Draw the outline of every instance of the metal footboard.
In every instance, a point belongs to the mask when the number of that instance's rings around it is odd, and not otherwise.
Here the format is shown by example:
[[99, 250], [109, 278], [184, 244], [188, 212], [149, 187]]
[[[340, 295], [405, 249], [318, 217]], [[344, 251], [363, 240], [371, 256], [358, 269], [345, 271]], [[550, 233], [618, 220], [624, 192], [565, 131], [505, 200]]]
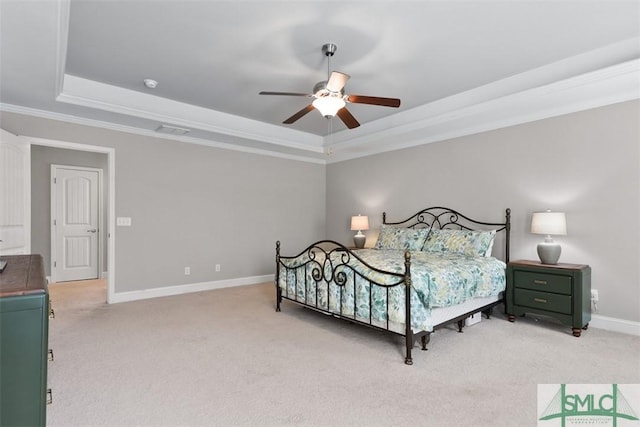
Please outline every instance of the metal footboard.
[[[406, 350], [405, 363], [409, 365], [413, 364], [411, 353], [414, 342], [414, 336], [411, 326], [411, 257], [409, 251], [404, 252], [405, 273], [397, 273], [381, 270], [366, 263], [354, 252], [337, 242], [329, 240], [324, 240], [312, 244], [297, 256], [280, 256], [280, 241], [276, 242], [276, 311], [280, 312], [282, 299], [286, 299], [306, 307], [359, 324], [405, 337]], [[405, 291], [405, 328], [404, 333], [391, 330], [389, 320], [389, 292], [396, 292], [401, 286]], [[382, 320], [374, 318], [373, 298], [384, 294], [384, 307], [385, 313]], [[358, 300], [357, 287], [368, 289], [368, 301]], [[360, 315], [362, 308], [368, 306], [367, 316]]]

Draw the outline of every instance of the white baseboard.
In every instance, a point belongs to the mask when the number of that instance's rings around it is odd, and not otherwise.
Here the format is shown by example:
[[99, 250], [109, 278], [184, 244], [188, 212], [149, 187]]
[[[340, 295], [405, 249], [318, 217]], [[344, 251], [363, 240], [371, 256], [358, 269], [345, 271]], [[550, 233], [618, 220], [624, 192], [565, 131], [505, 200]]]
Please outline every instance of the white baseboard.
[[627, 320], [592, 314], [591, 321], [588, 326], [600, 329], [628, 334], [636, 336], [640, 336], [640, 322], [630, 321]]
[[[257, 276], [198, 283], [164, 287], [135, 291], [115, 293], [108, 298], [108, 303], [118, 303], [160, 297], [177, 295], [212, 290], [238, 286], [243, 286], [271, 282], [273, 279], [273, 274]], [[631, 321], [627, 320], [609, 317], [596, 314], [592, 314], [591, 322], [589, 324], [590, 327], [637, 336], [640, 336], [640, 322]]]
[[273, 274], [261, 276], [256, 276], [241, 278], [181, 285], [147, 289], [138, 291], [122, 292], [118, 292], [108, 296], [108, 303], [118, 303], [160, 297], [170, 296], [232, 287], [250, 285], [274, 281]]

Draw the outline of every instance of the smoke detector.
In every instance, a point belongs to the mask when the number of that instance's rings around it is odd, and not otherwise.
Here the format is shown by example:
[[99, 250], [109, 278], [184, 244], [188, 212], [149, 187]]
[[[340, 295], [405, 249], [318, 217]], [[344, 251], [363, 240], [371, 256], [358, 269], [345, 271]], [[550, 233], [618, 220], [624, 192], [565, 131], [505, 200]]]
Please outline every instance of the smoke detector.
[[151, 79], [148, 78], [143, 80], [144, 84], [147, 88], [154, 89], [157, 87], [158, 83], [158, 82], [152, 79]]

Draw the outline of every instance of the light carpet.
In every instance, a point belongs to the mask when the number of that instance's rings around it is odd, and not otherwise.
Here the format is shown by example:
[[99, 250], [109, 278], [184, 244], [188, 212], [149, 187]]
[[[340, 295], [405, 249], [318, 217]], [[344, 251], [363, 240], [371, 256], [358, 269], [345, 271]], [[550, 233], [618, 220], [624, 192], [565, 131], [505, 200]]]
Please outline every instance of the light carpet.
[[413, 367], [404, 364], [403, 339], [332, 318], [284, 301], [280, 313], [274, 312], [274, 286], [270, 283], [109, 305], [105, 301], [104, 282], [84, 284], [56, 284], [49, 286], [56, 317], [50, 321], [50, 347], [54, 349], [55, 361], [49, 364], [49, 385], [53, 391], [53, 404], [47, 407], [48, 425], [55, 426], [510, 426], [536, 426], [538, 417], [537, 384], [640, 383], [640, 338], [591, 328], [575, 339], [568, 328], [553, 320], [528, 316], [510, 324], [498, 308], [491, 317], [458, 333], [453, 326], [434, 333], [426, 353], [415, 347]]

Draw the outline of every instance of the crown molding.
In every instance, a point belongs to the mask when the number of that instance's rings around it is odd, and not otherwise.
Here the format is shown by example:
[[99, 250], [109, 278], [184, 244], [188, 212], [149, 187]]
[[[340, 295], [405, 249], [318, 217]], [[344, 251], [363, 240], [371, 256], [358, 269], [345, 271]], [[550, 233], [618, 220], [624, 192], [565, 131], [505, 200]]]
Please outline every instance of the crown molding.
[[57, 20], [56, 43], [55, 93], [58, 94], [63, 90], [64, 73], [66, 68], [69, 28], [70, 12], [70, 0], [59, 0], [57, 3]]
[[327, 148], [330, 154], [326, 162], [333, 163], [381, 153], [493, 130], [640, 98], [640, 58], [624, 63], [530, 89], [513, 92], [481, 102], [474, 102], [479, 98], [478, 93], [487, 88], [475, 89], [410, 110], [373, 123], [366, 132], [349, 139], [343, 139]]
[[65, 74], [62, 92], [56, 97], [56, 101], [152, 120], [160, 123], [164, 123], [252, 140], [317, 153], [324, 153], [323, 138], [319, 136], [262, 122], [212, 110], [205, 108], [90, 80], [71, 75]]
[[[330, 154], [325, 158], [309, 157], [275, 151], [267, 148], [261, 149], [200, 138], [162, 134], [146, 129], [41, 110], [0, 103], [0, 110], [152, 137], [173, 140], [231, 150], [319, 164], [334, 163], [493, 130], [640, 98], [640, 58], [624, 63], [525, 90], [519, 90], [521, 85], [502, 81], [478, 88], [369, 123], [349, 132], [344, 131], [331, 136], [339, 142], [310, 149], [302, 144], [304, 150], [323, 154], [325, 150]], [[190, 120], [181, 121], [171, 116], [161, 115], [151, 119], [197, 128]], [[254, 139], [263, 142], [269, 142], [267, 136], [253, 133]], [[135, 116], [135, 108], [125, 107], [118, 112], [126, 111]], [[277, 144], [299, 149], [301, 144]], [[232, 116], [235, 122], [248, 122], [244, 118]], [[313, 138], [317, 144], [317, 136], [294, 131]], [[497, 94], [501, 91], [506, 95], [490, 97], [489, 93]], [[233, 132], [239, 137], [245, 133]], [[215, 128], [219, 132], [225, 133], [223, 129]]]
[[530, 70], [422, 105], [367, 124], [354, 130], [335, 133], [329, 141], [325, 140], [325, 146], [346, 142], [355, 143], [360, 139], [368, 141], [394, 135], [390, 130], [398, 130], [402, 127], [404, 133], [423, 128], [458, 117], [466, 108], [483, 105], [487, 102], [548, 85], [563, 81], [569, 84], [573, 81], [581, 81], [581, 77], [595, 72], [591, 78], [593, 82], [608, 78], [607, 73], [625, 72], [625, 64], [631, 63], [640, 57], [640, 45], [635, 37], [570, 57]]
[[150, 130], [108, 122], [85, 118], [43, 110], [3, 103], [0, 103], [0, 111], [19, 114], [87, 126], [122, 132], [155, 138], [165, 139], [229, 150], [304, 162], [318, 164], [326, 164], [326, 160], [322, 158], [309, 157], [263, 149], [259, 149], [255, 148], [215, 141], [207, 139], [158, 133]]
[[[225, 149], [319, 164], [334, 163], [493, 130], [640, 98], [640, 58], [624, 63], [530, 89], [518, 91], [519, 87], [511, 82], [497, 82], [450, 97], [369, 123], [349, 133], [345, 131], [332, 135], [339, 142], [312, 150], [316, 153], [328, 152], [326, 159], [289, 154], [268, 149], [261, 149], [200, 138], [160, 134], [151, 130], [7, 104], [0, 104], [0, 110], [152, 137], [174, 140]], [[499, 93], [494, 86], [500, 87], [507, 95], [494, 97], [484, 102], [476, 102], [480, 99], [487, 99], [487, 93]], [[166, 115], [161, 121], [194, 127], [190, 121], [182, 122]], [[264, 142], [269, 137], [254, 135], [258, 141]], [[237, 121], [244, 122], [249, 120], [231, 115]], [[291, 144], [288, 148], [300, 148], [300, 144]], [[236, 136], [243, 134], [236, 131]]]

